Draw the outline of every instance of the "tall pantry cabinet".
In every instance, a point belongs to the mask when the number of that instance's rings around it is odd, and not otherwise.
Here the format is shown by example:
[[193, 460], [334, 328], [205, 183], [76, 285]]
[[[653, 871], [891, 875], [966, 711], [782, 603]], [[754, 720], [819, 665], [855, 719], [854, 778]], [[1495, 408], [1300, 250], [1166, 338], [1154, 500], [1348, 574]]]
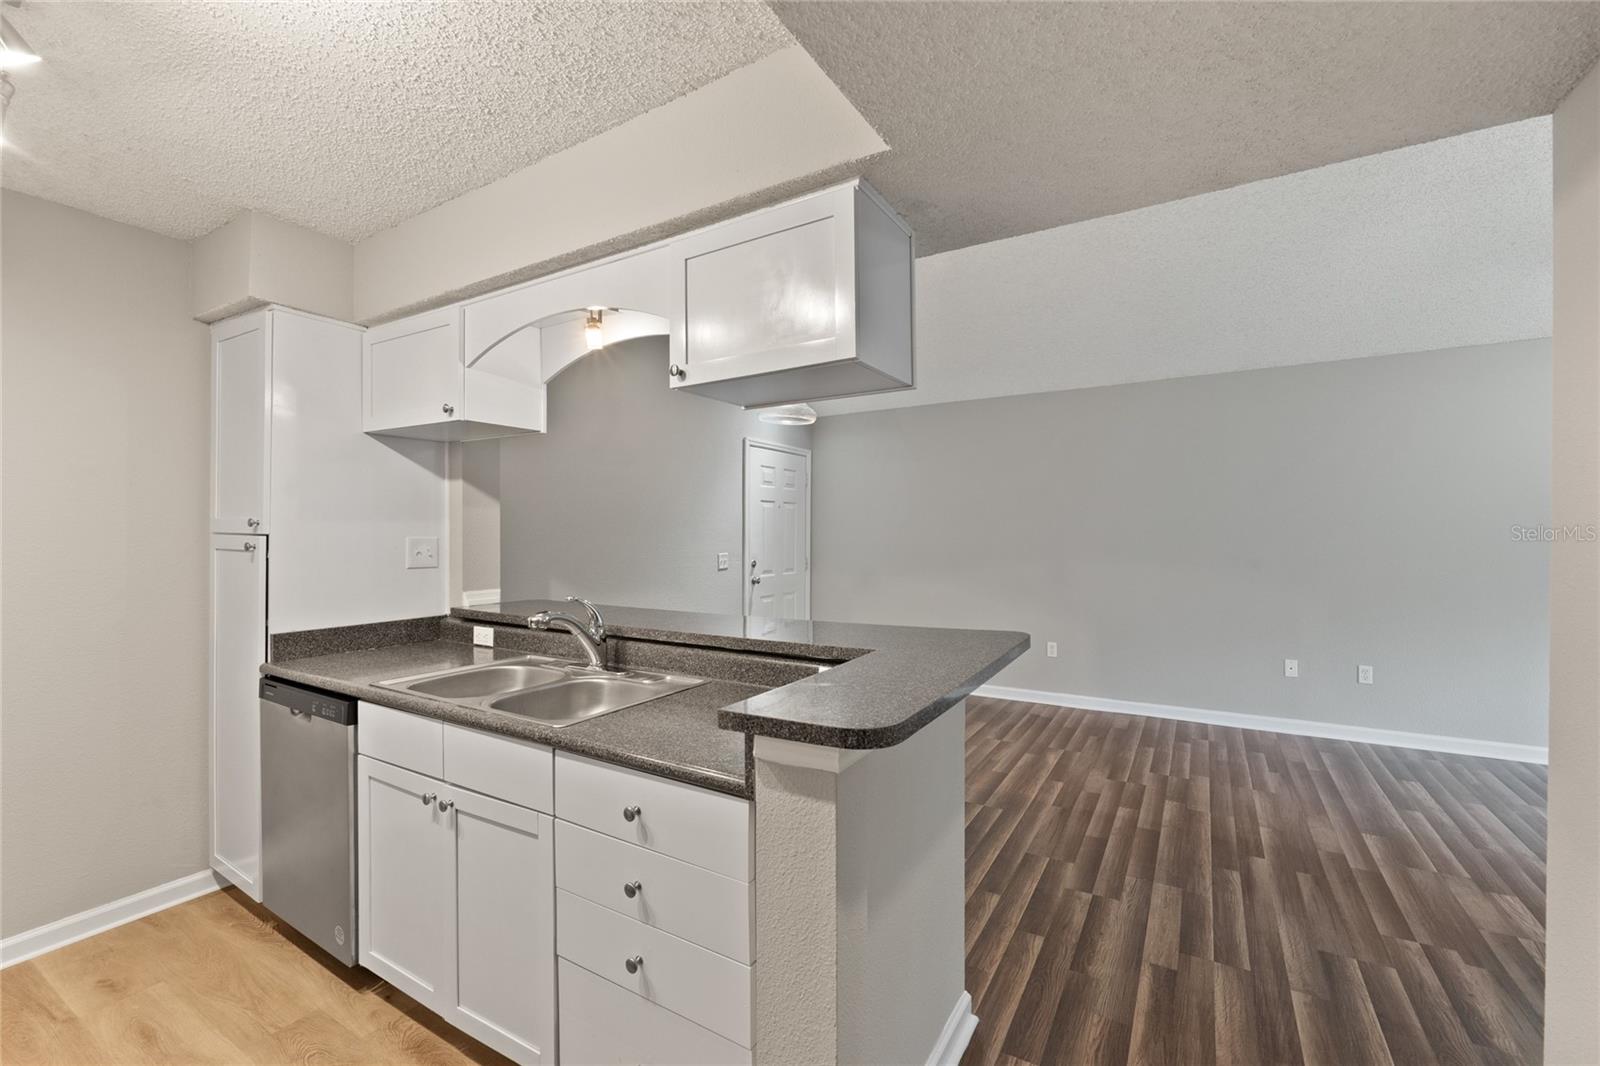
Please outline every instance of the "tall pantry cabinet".
[[[212, 867], [256, 900], [262, 898], [258, 666], [268, 658], [268, 634], [443, 614], [447, 608], [447, 493], [445, 444], [428, 441], [373, 438], [362, 431], [362, 328], [282, 308], [268, 307], [212, 325], [211, 608], [210, 691], [211, 735]], [[418, 566], [407, 548], [419, 541], [433, 544], [432, 566]]]

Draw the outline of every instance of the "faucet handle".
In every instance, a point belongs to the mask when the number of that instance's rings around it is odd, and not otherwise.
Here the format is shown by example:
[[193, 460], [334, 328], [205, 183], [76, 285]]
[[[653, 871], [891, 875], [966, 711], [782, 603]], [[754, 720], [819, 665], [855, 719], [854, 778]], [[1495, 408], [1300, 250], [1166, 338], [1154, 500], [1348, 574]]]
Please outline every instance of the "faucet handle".
[[591, 624], [598, 634], [603, 634], [605, 627], [603, 617], [594, 604], [586, 599], [574, 596], [569, 596], [566, 601], [582, 605], [588, 612]]

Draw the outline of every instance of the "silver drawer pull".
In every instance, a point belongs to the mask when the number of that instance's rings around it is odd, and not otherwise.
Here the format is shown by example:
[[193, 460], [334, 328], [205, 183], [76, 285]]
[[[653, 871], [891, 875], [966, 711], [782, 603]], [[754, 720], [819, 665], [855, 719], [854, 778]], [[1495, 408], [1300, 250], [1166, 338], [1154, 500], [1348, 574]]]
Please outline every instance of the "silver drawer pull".
[[421, 801], [424, 806], [428, 806], [434, 803], [437, 798], [436, 794], [431, 792], [421, 795]]
[[635, 898], [642, 890], [642, 883], [636, 880], [624, 884], [623, 889], [625, 896], [630, 899]]
[[625, 965], [626, 969], [629, 974], [637, 974], [644, 965], [644, 960], [642, 956], [636, 955], [625, 960]]
[[453, 808], [455, 804], [453, 800], [439, 800], [437, 805], [439, 812], [447, 812]]
[[642, 815], [642, 811], [640, 807], [636, 805], [630, 805], [623, 808], [622, 813], [625, 821], [632, 823]]

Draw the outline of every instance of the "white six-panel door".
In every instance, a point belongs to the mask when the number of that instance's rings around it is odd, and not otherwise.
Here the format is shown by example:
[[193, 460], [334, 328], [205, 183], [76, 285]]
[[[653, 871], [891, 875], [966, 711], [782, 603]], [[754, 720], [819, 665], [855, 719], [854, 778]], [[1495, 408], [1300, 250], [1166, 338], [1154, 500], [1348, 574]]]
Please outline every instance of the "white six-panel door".
[[744, 461], [744, 550], [745, 614], [752, 616], [791, 619], [810, 618], [810, 520], [809, 451], [746, 439]]

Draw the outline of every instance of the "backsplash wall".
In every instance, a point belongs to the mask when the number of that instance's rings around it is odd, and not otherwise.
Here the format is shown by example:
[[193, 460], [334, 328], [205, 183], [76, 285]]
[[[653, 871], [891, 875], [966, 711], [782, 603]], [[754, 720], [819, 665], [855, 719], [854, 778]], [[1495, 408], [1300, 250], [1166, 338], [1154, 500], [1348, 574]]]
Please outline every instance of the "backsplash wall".
[[[499, 585], [504, 599], [582, 596], [603, 603], [738, 614], [743, 609], [745, 588], [740, 571], [742, 536], [742, 441], [747, 437], [810, 448], [812, 430], [763, 424], [756, 413], [668, 388], [666, 341], [660, 337], [624, 342], [579, 360], [549, 383], [547, 434], [506, 438], [499, 442]], [[466, 571], [485, 575], [472, 556], [486, 552], [488, 537], [465, 529]], [[717, 553], [730, 554], [729, 570], [716, 571]]]

